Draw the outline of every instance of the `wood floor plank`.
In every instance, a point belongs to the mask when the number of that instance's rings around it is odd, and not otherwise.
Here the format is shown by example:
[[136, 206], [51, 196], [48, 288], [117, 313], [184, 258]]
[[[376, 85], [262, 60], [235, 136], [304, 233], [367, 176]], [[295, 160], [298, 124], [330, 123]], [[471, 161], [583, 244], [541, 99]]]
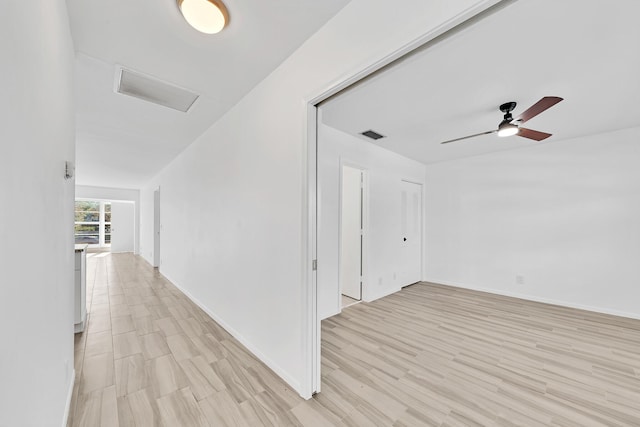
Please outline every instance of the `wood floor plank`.
[[143, 389], [127, 395], [126, 395], [125, 400], [129, 407], [130, 413], [134, 421], [136, 427], [154, 427], [163, 425], [160, 414], [157, 402], [151, 389]]
[[172, 354], [167, 355], [146, 361], [146, 370], [150, 384], [156, 398], [171, 393], [188, 386], [188, 381], [182, 369], [175, 360]]
[[189, 388], [185, 388], [156, 399], [164, 426], [170, 426], [212, 427], [206, 419]]
[[197, 349], [191, 340], [187, 335], [181, 334], [173, 335], [166, 338], [167, 343], [170, 350], [174, 357], [177, 361], [189, 359], [199, 355], [199, 353]]
[[130, 314], [122, 316], [118, 316], [112, 317], [112, 334], [115, 335], [122, 334], [128, 332], [135, 331], [135, 326], [133, 320]]
[[93, 356], [100, 355], [106, 353], [113, 352], [113, 346], [112, 335], [110, 331], [103, 331], [99, 332], [91, 333], [87, 330], [87, 336], [84, 353], [84, 358], [89, 358]]
[[166, 337], [173, 335], [179, 334], [183, 332], [175, 320], [169, 314], [167, 317], [163, 317], [156, 320], [154, 320], [155, 325], [161, 334], [162, 333]]
[[114, 384], [114, 362], [113, 353], [104, 353], [89, 357], [85, 357], [79, 381], [79, 394], [87, 394], [97, 390], [101, 390]]
[[227, 390], [222, 390], [209, 397], [204, 399], [199, 402], [201, 408], [204, 413], [209, 415], [212, 420], [218, 420], [222, 422], [222, 425], [233, 427], [246, 425], [242, 412], [237, 402]]
[[149, 387], [149, 379], [147, 370], [145, 366], [145, 360], [142, 354], [138, 354], [140, 353], [115, 360], [115, 373], [116, 391], [118, 397], [124, 396], [145, 388]]
[[117, 359], [139, 353], [142, 353], [142, 349], [138, 337], [137, 333], [134, 331], [129, 332], [113, 336], [114, 358]]
[[81, 427], [84, 426], [109, 427], [119, 427], [119, 422], [117, 408], [117, 400], [115, 390], [115, 386], [108, 387], [94, 391], [81, 397], [81, 404], [73, 425]]
[[139, 336], [139, 340], [144, 358], [148, 360], [171, 353], [166, 341], [164, 336], [157, 332], [154, 332], [146, 335]]

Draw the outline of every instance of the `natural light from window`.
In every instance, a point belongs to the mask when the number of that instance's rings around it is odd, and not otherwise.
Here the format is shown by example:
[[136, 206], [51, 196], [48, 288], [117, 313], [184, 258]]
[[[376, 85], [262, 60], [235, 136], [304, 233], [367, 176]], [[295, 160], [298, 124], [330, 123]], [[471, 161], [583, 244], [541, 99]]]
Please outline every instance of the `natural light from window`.
[[111, 243], [111, 202], [92, 200], [75, 200], [75, 244], [87, 244], [91, 247], [109, 247]]

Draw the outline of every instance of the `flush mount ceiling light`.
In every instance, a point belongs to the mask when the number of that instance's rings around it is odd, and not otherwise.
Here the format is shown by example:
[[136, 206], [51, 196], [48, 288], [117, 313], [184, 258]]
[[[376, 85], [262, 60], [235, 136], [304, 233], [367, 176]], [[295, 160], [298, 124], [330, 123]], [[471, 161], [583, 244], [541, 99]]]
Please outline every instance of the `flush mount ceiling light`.
[[213, 34], [220, 32], [227, 24], [229, 20], [228, 12], [224, 4], [218, 0], [177, 0], [177, 3], [186, 21], [194, 28], [202, 33]]

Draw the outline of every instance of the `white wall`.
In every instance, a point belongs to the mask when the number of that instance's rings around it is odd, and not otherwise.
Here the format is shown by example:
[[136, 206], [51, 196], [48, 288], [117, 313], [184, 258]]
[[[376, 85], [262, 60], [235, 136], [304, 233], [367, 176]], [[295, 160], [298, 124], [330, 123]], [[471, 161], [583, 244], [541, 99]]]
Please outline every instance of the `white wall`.
[[0, 90], [0, 158], [4, 159], [0, 172], [0, 335], [2, 341], [0, 356], [0, 426], [61, 426], [66, 416], [66, 406], [73, 386], [74, 242], [73, 232], [74, 180], [64, 180], [64, 162], [75, 160], [75, 141], [72, 70], [74, 53], [68, 25], [65, 2], [61, 0], [35, 0], [30, 2], [6, 1], [0, 7], [0, 72], [2, 83]]
[[[426, 182], [427, 280], [454, 285], [634, 317], [640, 317], [640, 219], [640, 127], [564, 141], [553, 141], [528, 148], [497, 153], [427, 166]], [[517, 284], [516, 276], [522, 276], [524, 284]]]
[[318, 309], [321, 319], [340, 313], [339, 267], [340, 185], [340, 171], [341, 163], [357, 166], [367, 171], [368, 179], [368, 189], [367, 194], [368, 204], [367, 233], [365, 251], [369, 255], [365, 265], [363, 289], [363, 300], [370, 301], [397, 291], [405, 284], [399, 283], [399, 269], [401, 265], [401, 212], [400, 201], [401, 183], [402, 179], [420, 183], [424, 183], [425, 165], [325, 125], [321, 125], [319, 129], [318, 146], [319, 227], [318, 232]]
[[[311, 376], [308, 360], [304, 355], [306, 333], [302, 329], [307, 315], [303, 300], [306, 275], [302, 268], [306, 230], [306, 127], [307, 113], [305, 101], [329, 89], [335, 83], [390, 55], [399, 48], [412, 42], [470, 7], [495, 2], [472, 0], [440, 1], [404, 0], [393, 5], [381, 0], [353, 0], [326, 25], [183, 152], [144, 191], [143, 199], [150, 197], [153, 185], [160, 184], [162, 189], [162, 272], [199, 302], [251, 350], [303, 395], [310, 395], [301, 389]], [[144, 223], [152, 221], [152, 210], [145, 209]], [[143, 247], [148, 248], [152, 243], [146, 232]]]
[[[154, 266], [154, 191], [159, 189], [159, 177], [155, 177], [152, 181], [148, 183], [144, 188], [140, 190], [140, 220], [138, 229], [140, 237], [139, 253], [150, 265]], [[162, 202], [162, 193], [161, 195], [161, 204]]]
[[136, 235], [135, 216], [135, 205], [131, 202], [124, 202], [112, 201], [111, 206], [111, 253], [134, 252], [135, 242], [134, 236]]
[[134, 242], [134, 253], [139, 254], [143, 250], [140, 246], [141, 213], [140, 202], [140, 190], [136, 189], [128, 189], [92, 186], [76, 185], [76, 198], [83, 198], [96, 200], [115, 201], [129, 201], [134, 202], [134, 207], [135, 211], [134, 215], [135, 219]]

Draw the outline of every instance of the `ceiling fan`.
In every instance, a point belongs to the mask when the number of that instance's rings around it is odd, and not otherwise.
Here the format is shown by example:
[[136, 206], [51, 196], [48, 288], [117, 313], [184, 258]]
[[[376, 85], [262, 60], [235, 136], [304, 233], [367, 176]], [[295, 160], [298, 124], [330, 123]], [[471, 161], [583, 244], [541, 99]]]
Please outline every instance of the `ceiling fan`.
[[516, 135], [537, 141], [543, 140], [551, 136], [551, 134], [520, 127], [522, 124], [553, 106], [564, 99], [560, 97], [544, 97], [514, 119], [511, 113], [516, 107], [516, 102], [508, 102], [500, 105], [499, 109], [504, 113], [504, 117], [497, 129], [466, 136], [441, 142], [441, 144], [445, 144], [470, 138], [488, 134], [496, 133], [501, 137]]

